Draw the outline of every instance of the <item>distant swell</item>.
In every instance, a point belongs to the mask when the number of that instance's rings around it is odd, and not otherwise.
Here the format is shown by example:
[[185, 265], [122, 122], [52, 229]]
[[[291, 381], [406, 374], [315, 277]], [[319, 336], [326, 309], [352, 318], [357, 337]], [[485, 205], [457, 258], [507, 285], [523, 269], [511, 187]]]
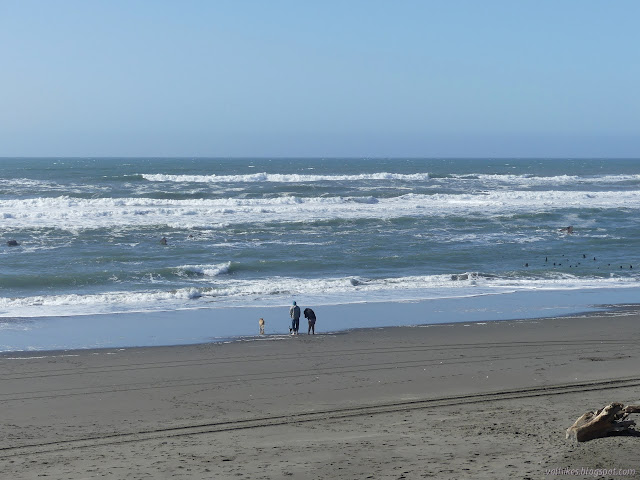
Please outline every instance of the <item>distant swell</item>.
[[346, 181], [381, 180], [424, 181], [429, 179], [429, 173], [401, 174], [384, 172], [368, 174], [348, 175], [313, 175], [291, 174], [271, 174], [264, 172], [255, 174], [237, 175], [175, 175], [153, 174], [142, 174], [143, 179], [153, 182], [178, 182], [201, 183], [224, 183], [257, 182], [296, 183], [327, 181]]
[[438, 178], [442, 179], [463, 180], [467, 181], [472, 180], [477, 180], [490, 184], [492, 183], [511, 184], [515, 186], [532, 186], [541, 185], [545, 186], [554, 185], [558, 186], [584, 184], [606, 184], [640, 182], [640, 175], [604, 175], [600, 176], [596, 175], [592, 176], [563, 175], [553, 176], [523, 175], [499, 174], [451, 174]]
[[466, 174], [432, 175], [428, 173], [398, 174], [400, 173], [381, 172], [366, 174], [340, 175], [324, 175], [282, 174], [261, 172], [261, 173], [238, 175], [182, 175], [160, 174], [140, 174], [136, 176], [150, 182], [205, 183], [251, 183], [262, 182], [285, 183], [334, 182], [347, 181], [381, 181], [390, 180], [412, 182], [428, 181], [434, 179], [441, 181], [476, 181], [509, 184], [517, 186], [554, 185], [599, 184], [606, 184], [640, 182], [640, 175], [623, 175], [583, 176], [569, 175], [547, 176], [499, 174]]

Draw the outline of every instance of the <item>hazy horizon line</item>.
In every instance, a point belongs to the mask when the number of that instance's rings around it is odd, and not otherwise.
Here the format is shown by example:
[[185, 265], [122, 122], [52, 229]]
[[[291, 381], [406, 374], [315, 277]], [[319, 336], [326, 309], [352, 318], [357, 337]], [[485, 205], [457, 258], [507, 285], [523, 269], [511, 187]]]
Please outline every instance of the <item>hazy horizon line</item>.
[[364, 155], [360, 156], [348, 155], [342, 156], [338, 155], [324, 156], [311, 155], [307, 156], [295, 155], [273, 155], [263, 156], [243, 155], [239, 156], [211, 155], [137, 155], [133, 156], [125, 155], [63, 155], [41, 156], [0, 156], [0, 160], [13, 159], [221, 159], [236, 160], [251, 159], [257, 160], [280, 159], [314, 159], [319, 160], [328, 159], [352, 159], [365, 160], [369, 159], [376, 160], [386, 159], [413, 160], [488, 160], [492, 159], [499, 160], [572, 160], [576, 159], [585, 160], [640, 160], [640, 156], [515, 156], [387, 156], [370, 156]]

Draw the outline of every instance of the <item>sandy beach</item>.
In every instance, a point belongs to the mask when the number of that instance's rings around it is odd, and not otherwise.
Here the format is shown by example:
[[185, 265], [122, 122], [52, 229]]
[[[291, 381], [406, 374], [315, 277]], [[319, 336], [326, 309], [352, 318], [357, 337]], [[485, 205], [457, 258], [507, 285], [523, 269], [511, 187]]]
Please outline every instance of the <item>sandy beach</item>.
[[611, 478], [640, 478], [640, 437], [609, 437], [575, 445], [565, 440], [564, 431], [581, 414], [613, 402], [640, 405], [640, 316], [599, 314], [582, 317], [366, 329], [330, 334], [289, 336], [269, 335], [256, 340], [169, 347], [10, 353], [0, 355], [2, 387], [0, 394], [0, 471], [6, 479], [52, 478], [57, 479], [233, 479], [402, 479]]

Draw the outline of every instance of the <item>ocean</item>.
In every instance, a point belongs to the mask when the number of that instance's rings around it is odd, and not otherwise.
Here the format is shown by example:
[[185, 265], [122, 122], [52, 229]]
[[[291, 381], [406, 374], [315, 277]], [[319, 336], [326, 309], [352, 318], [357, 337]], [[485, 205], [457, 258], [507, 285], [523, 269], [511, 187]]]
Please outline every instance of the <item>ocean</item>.
[[[447, 312], [448, 321], [465, 321], [464, 312], [486, 310], [488, 303], [506, 305], [527, 293], [549, 292], [555, 295], [578, 292], [593, 303], [606, 302], [613, 292], [629, 302], [638, 296], [640, 270], [640, 161], [632, 159], [361, 159], [252, 158], [238, 159], [182, 158], [2, 158], [0, 164], [0, 351], [52, 347], [31, 341], [38, 331], [59, 318], [92, 318], [92, 323], [119, 322], [133, 313], [162, 314], [190, 311], [233, 311], [236, 307], [286, 310], [292, 301], [318, 308], [360, 304], [430, 302], [432, 312], [459, 300], [469, 308]], [[209, 337], [245, 335], [244, 325], [234, 330], [233, 319], [226, 315], [223, 330], [210, 315], [205, 326]], [[57, 338], [55, 346], [87, 347], [120, 343], [96, 341], [88, 335], [69, 344]], [[416, 321], [403, 318], [387, 320], [395, 325]], [[340, 329], [361, 325], [341, 320]], [[590, 307], [586, 300], [574, 305], [574, 310]], [[479, 308], [468, 300], [483, 297]], [[19, 331], [20, 342], [10, 337]]]

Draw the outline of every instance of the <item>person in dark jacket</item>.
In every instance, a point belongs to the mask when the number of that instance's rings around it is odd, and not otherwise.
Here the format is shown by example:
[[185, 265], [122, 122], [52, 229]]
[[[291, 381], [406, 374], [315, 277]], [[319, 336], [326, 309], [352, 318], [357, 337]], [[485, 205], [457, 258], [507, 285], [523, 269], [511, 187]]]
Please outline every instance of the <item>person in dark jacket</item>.
[[305, 308], [303, 314], [304, 312], [304, 317], [308, 319], [308, 334], [312, 333], [315, 334], [315, 328], [316, 316], [313, 310], [309, 308]]
[[298, 335], [299, 324], [300, 312], [300, 308], [294, 300], [292, 307], [291, 305], [290, 310], [290, 316], [292, 320], [290, 331], [292, 335]]

